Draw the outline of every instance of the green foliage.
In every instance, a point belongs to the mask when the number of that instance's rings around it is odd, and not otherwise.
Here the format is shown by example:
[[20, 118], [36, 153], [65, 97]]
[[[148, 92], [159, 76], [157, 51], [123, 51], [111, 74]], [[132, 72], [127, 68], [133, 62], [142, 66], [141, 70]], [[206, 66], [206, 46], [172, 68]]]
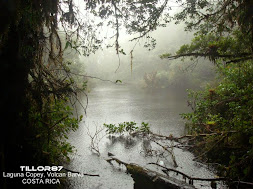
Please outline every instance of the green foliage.
[[[63, 1], [51, 0], [36, 1], [26, 0], [21, 2], [17, 1], [1, 1], [1, 18], [0, 41], [0, 59], [4, 92], [0, 94], [1, 98], [3, 123], [8, 123], [7, 132], [3, 132], [1, 152], [2, 156], [1, 163], [14, 170], [17, 165], [23, 164], [23, 160], [13, 161], [16, 155], [23, 158], [30, 157], [25, 161], [33, 164], [57, 162], [58, 159], [68, 159], [68, 153], [72, 151], [72, 147], [65, 141], [68, 132], [76, 129], [81, 118], [74, 118], [70, 107], [66, 105], [67, 97], [77, 98], [77, 93], [87, 87], [86, 81], [80, 82], [79, 87], [71, 73], [71, 68], [79, 69], [74, 60], [63, 62], [63, 53], [71, 49], [80, 54], [89, 55], [101, 47], [102, 40], [96, 35], [103, 24], [115, 29], [115, 45], [117, 53], [126, 54], [119, 44], [120, 27], [124, 25], [128, 34], [135, 34], [134, 41], [146, 37], [147, 41], [144, 46], [152, 50], [157, 42], [148, 34], [169, 21], [168, 14], [161, 19], [163, 13], [170, 9], [167, 5], [168, 1], [161, 2], [157, 0], [131, 1], [127, 0], [123, 1], [116, 0], [106, 1], [84, 1], [86, 12], [100, 18], [99, 23], [89, 22], [85, 19], [80, 19], [78, 7], [74, 5], [74, 1], [70, 0]], [[197, 132], [210, 130], [218, 132], [234, 130], [238, 133], [228, 136], [226, 145], [237, 147], [239, 151], [234, 150], [232, 156], [223, 155], [230, 158], [230, 174], [243, 173], [246, 178], [252, 174], [252, 170], [245, 167], [252, 159], [252, 78], [249, 71], [253, 69], [250, 63], [240, 67], [232, 66], [228, 69], [220, 69], [224, 76], [224, 81], [216, 88], [200, 94], [195, 107], [195, 114], [186, 115], [193, 123], [193, 127]], [[215, 3], [205, 0], [189, 1], [185, 4], [182, 0], [176, 2], [184, 4], [182, 12], [176, 15], [173, 19], [187, 21], [187, 29], [199, 29], [198, 35], [191, 45], [184, 45], [178, 53], [196, 52], [207, 53], [212, 61], [218, 55], [228, 55], [232, 54], [230, 58], [248, 58], [252, 56], [252, 18], [251, 1], [219, 1]], [[113, 125], [107, 126], [111, 133], [133, 132], [137, 130], [148, 132], [150, 127], [144, 122], [139, 128], [132, 122], [125, 122], [117, 126]], [[157, 86], [156, 73], [146, 76], [146, 81], [152, 87]], [[65, 33], [66, 41], [63, 49], [61, 39], [57, 31], [60, 22]], [[220, 142], [220, 138], [210, 137], [206, 139], [211, 143]], [[76, 59], [79, 54], [72, 54], [70, 59]], [[8, 172], [4, 165], [0, 169]], [[234, 162], [239, 162], [240, 168]], [[216, 36], [211, 32], [216, 31]]]
[[66, 143], [67, 136], [70, 131], [75, 131], [78, 127], [79, 122], [81, 121], [83, 117], [82, 115], [78, 118], [73, 116], [73, 111], [71, 107], [66, 104], [68, 99], [67, 98], [63, 100], [53, 100], [53, 99], [45, 104], [40, 112], [37, 111], [36, 106], [32, 106], [29, 112], [30, 124], [34, 126], [32, 129], [35, 140], [31, 141], [31, 145], [35, 147], [37, 152], [33, 155], [40, 159], [45, 159], [52, 163], [57, 163], [58, 161], [69, 160], [69, 153], [73, 152], [73, 148], [67, 141]]
[[65, 50], [70, 46], [72, 49], [72, 43], [69, 41], [67, 41], [65, 45], [64, 51]]
[[[226, 55], [233, 55], [235, 58], [237, 55], [239, 56], [244, 53], [250, 53], [251, 49], [250, 45], [251, 43], [250, 38], [247, 38], [243, 37], [243, 33], [242, 32], [238, 30], [234, 30], [229, 36], [220, 36], [214, 33], [205, 34], [200, 32], [195, 34], [195, 38], [193, 39], [192, 40], [191, 44], [186, 44], [181, 46], [179, 50], [175, 53], [178, 55], [188, 54], [193, 53], [201, 53], [205, 54], [209, 56], [213, 56], [213, 58], [219, 58], [219, 56], [225, 59], [229, 59], [234, 58], [229, 56], [226, 57]], [[215, 52], [211, 52], [214, 51], [215, 49]]]
[[232, 64], [226, 67], [221, 66], [219, 67], [220, 79], [220, 83], [216, 86], [212, 88], [208, 88], [204, 91], [195, 92], [191, 91], [189, 94], [189, 105], [193, 108], [193, 113], [182, 114], [183, 118], [189, 121], [188, 125], [191, 133], [197, 135], [201, 133], [214, 133], [216, 134], [202, 139], [198, 144], [200, 147], [200, 154], [208, 151], [207, 156], [209, 160], [217, 162], [226, 166], [221, 173], [235, 179], [239, 176], [242, 180], [250, 180], [253, 175], [252, 169], [247, 168], [252, 167], [253, 155], [253, 120], [253, 73], [253, 66], [251, 60], [241, 65]]
[[150, 124], [143, 122], [142, 121], [141, 127], [139, 129], [140, 131], [146, 133], [147, 131], [147, 134], [150, 130], [150, 127], [148, 125]]
[[102, 26], [108, 26], [116, 30], [115, 41], [114, 45], [116, 49], [117, 54], [122, 53], [120, 54], [126, 55], [123, 49], [120, 48], [119, 42], [119, 38], [120, 34], [119, 29], [123, 26], [128, 34], [138, 36], [131, 39], [133, 40], [137, 40], [146, 36], [146, 40], [144, 46], [150, 50], [154, 49], [157, 41], [148, 34], [158, 28], [156, 27], [164, 27], [169, 20], [168, 11], [170, 8], [168, 5], [168, 1], [159, 2], [158, 0], [138, 1], [133, 1], [125, 0], [121, 1], [117, 0], [110, 0], [108, 1], [91, 1], [86, 2], [86, 9], [92, 14], [96, 17], [99, 22], [97, 25], [98, 28]]
[[[241, 0], [235, 1], [230, 1], [222, 0], [215, 2], [208, 0], [200, 0], [196, 1], [188, 1], [184, 5], [182, 10], [173, 17], [178, 22], [182, 21], [186, 23], [188, 31], [194, 29], [201, 30], [207, 32], [215, 32], [219, 33], [224, 32], [229, 32], [235, 28], [240, 28], [240, 30], [246, 33], [251, 30], [252, 24], [251, 20], [252, 12], [252, 1], [245, 1]], [[178, 3], [184, 3], [184, 1], [179, 0]]]
[[122, 83], [122, 81], [120, 80], [116, 80], [115, 83]]
[[[207, 134], [206, 137], [197, 137], [195, 141], [198, 148], [195, 150], [201, 158], [220, 164], [220, 175], [227, 176], [233, 179], [240, 180], [252, 181], [253, 173], [252, 169], [253, 155], [252, 141], [253, 125], [253, 98], [252, 94], [253, 90], [252, 43], [253, 30], [252, 29], [252, 1], [229, 1], [223, 0], [215, 2], [204, 0], [197, 1], [188, 1], [179, 13], [176, 14], [174, 18], [179, 22], [184, 21], [186, 25], [186, 30], [196, 30], [195, 37], [190, 44], [185, 44], [177, 51], [175, 56], [169, 56], [168, 59], [173, 59], [189, 57], [194, 58], [203, 57], [215, 62], [218, 68], [219, 80], [219, 84], [212, 86], [207, 86], [205, 90], [196, 92], [190, 90], [188, 104], [194, 112], [182, 114], [183, 119], [188, 120], [187, 125], [191, 134], [198, 135], [203, 133]], [[177, 2], [184, 3], [181, 0]]]
[[74, 49], [76, 53], [79, 53], [77, 54], [81, 55], [81, 53], [79, 49], [81, 45], [76, 43], [78, 42], [76, 41], [72, 41], [74, 42], [68, 41], [67, 40], [65, 46], [64, 50], [67, 50], [69, 46], [71, 50]]
[[165, 53], [163, 55], [162, 53], [159, 57], [162, 59], [165, 59], [173, 54], [169, 53]]
[[[167, 58], [172, 59], [191, 57], [193, 58], [204, 57], [214, 62], [220, 59], [228, 63], [235, 62], [240, 62], [252, 59], [252, 49], [253, 43], [252, 38], [253, 34], [251, 16], [252, 18], [252, 1], [230, 1], [222, 0], [215, 3], [205, 0], [201, 0], [197, 1], [187, 1], [182, 10], [173, 17], [178, 23], [183, 21], [186, 25], [186, 30], [196, 30], [195, 37], [190, 44], [186, 44], [181, 46], [174, 56], [167, 56]], [[166, 57], [166, 53], [160, 57], [162, 57], [162, 58]], [[183, 1], [177, 1], [183, 4]]]
[[120, 53], [124, 55], [126, 55], [126, 52], [125, 54], [124, 49], [120, 49], [122, 50], [119, 50], [119, 54]]
[[118, 126], [114, 124], [104, 124], [104, 128], [105, 126], [107, 130], [105, 131], [109, 134], [120, 134], [120, 135], [124, 133], [133, 134], [131, 133], [136, 132], [149, 133], [150, 129], [149, 124], [144, 122], [142, 122], [140, 127], [136, 127], [137, 123], [130, 121], [132, 122], [127, 122], [119, 123]]

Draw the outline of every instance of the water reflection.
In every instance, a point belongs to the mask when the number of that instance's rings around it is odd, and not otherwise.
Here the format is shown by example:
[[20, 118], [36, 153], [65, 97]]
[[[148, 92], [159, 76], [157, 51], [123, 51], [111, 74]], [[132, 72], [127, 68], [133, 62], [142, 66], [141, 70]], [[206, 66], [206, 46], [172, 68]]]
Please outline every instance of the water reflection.
[[[103, 137], [99, 143], [100, 156], [95, 156], [90, 150], [91, 139], [87, 134], [87, 127], [89, 127], [91, 133], [95, 133], [97, 127], [103, 126], [104, 123], [110, 124], [116, 124], [129, 121], [135, 121], [138, 126], [142, 122], [148, 122], [152, 132], [169, 136], [171, 134], [174, 136], [179, 136], [184, 134], [184, 123], [179, 114], [188, 111], [186, 100], [186, 95], [175, 91], [168, 91], [150, 92], [140, 89], [123, 86], [117, 86], [113, 85], [109, 86], [101, 86], [94, 89], [89, 95], [89, 105], [87, 111], [87, 116], [84, 123], [80, 124], [80, 128], [74, 133], [70, 134], [69, 141], [77, 148], [77, 153], [73, 154], [72, 161], [69, 165], [69, 169], [75, 170], [81, 172], [100, 174], [100, 177], [95, 179], [87, 177], [83, 179], [74, 178], [70, 189], [96, 188], [107, 189], [132, 189], [134, 185], [133, 179], [123, 171], [114, 168], [105, 161], [108, 157], [108, 152], [112, 153], [116, 157], [124, 162], [135, 163], [147, 168], [149, 162], [158, 162], [162, 161], [165, 166], [169, 167], [173, 167], [173, 162], [171, 156], [162, 153], [162, 151], [158, 151], [158, 147], [151, 143], [148, 138], [141, 138], [137, 136], [131, 137], [127, 135], [117, 136]], [[175, 147], [174, 152], [178, 165], [177, 169], [191, 176], [198, 177], [214, 177], [213, 173], [207, 170], [206, 166], [197, 167], [193, 160], [194, 156], [190, 153]], [[195, 183], [200, 188], [211, 188], [209, 187], [203, 187]], [[82, 101], [86, 102], [86, 98]], [[102, 137], [105, 133], [101, 133]]]
[[134, 137], [122, 135], [119, 136], [109, 135], [108, 140], [109, 138], [109, 142], [106, 143], [107, 150], [108, 149], [114, 148], [112, 147], [117, 144], [118, 143], [119, 143], [125, 147], [123, 148], [130, 149], [136, 146], [138, 142], [140, 142], [137, 137]]

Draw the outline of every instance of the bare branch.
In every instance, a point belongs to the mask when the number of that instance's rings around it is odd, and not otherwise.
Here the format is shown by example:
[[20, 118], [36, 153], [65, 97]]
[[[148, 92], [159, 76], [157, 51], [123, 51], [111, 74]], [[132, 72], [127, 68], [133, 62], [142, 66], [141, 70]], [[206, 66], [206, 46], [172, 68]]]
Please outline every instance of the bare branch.
[[166, 172], [170, 172], [168, 171], [174, 172], [181, 175], [185, 178], [188, 178], [189, 180], [193, 180], [208, 181], [216, 181], [227, 180], [229, 179], [225, 177], [213, 178], [203, 178], [191, 177], [188, 175], [182, 172], [175, 169], [169, 168], [166, 167], [156, 163], [147, 163], [150, 164], [155, 165], [160, 167], [166, 170], [163, 171]]
[[83, 173], [76, 171], [71, 170], [66, 168], [62, 168], [65, 170], [69, 172], [81, 174], [85, 176], [95, 176], [99, 177], [101, 175], [95, 174], [91, 174]]

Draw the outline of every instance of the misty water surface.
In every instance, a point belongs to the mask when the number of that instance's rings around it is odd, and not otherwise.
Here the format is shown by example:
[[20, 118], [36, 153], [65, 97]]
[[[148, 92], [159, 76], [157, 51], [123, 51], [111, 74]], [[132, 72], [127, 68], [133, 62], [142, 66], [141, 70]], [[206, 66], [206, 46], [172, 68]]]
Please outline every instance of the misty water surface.
[[[105, 130], [99, 135], [102, 139], [99, 143], [100, 157], [90, 151], [90, 146], [91, 140], [87, 133], [94, 134], [96, 129], [100, 129], [104, 123], [120, 123], [126, 121], [134, 121], [139, 124], [143, 121], [149, 123], [152, 131], [158, 133], [165, 135], [170, 135], [179, 136], [184, 134], [184, 123], [179, 114], [185, 112], [190, 111], [186, 102], [186, 93], [172, 90], [150, 91], [133, 87], [126, 85], [105, 85], [94, 88], [89, 95], [89, 102], [87, 110], [87, 116], [84, 121], [80, 124], [80, 128], [69, 136], [70, 143], [75, 146], [77, 151], [71, 158], [71, 162], [68, 166], [70, 169], [86, 173], [99, 174], [101, 177], [87, 177], [70, 179], [70, 188], [88, 188], [92, 189], [97, 188], [110, 189], [132, 189], [134, 182], [130, 175], [125, 173], [125, 168], [111, 165], [105, 161], [108, 157], [107, 153], [111, 152], [118, 158], [123, 161], [130, 163], [135, 163], [157, 171], [157, 168], [146, 163], [162, 160], [167, 167], [173, 167], [173, 163], [171, 157], [164, 159], [145, 157], [143, 150], [144, 140], [136, 138], [130, 141], [125, 139], [124, 136], [115, 140], [110, 140], [105, 134]], [[211, 171], [207, 170], [206, 166], [193, 161], [193, 154], [175, 147], [174, 151], [178, 165], [177, 169], [182, 171], [191, 176], [198, 177], [213, 177], [214, 175]], [[196, 183], [196, 186], [203, 188], [210, 188], [206, 183]], [[85, 96], [82, 102], [86, 102]]]

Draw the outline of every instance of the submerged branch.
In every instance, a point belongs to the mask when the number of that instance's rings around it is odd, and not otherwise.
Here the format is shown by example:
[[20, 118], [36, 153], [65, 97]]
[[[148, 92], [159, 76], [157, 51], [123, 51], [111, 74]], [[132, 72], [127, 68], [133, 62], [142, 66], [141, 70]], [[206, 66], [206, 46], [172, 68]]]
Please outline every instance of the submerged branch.
[[217, 135], [223, 135], [229, 133], [237, 133], [237, 131], [236, 131], [230, 130], [232, 131], [217, 132], [207, 133], [203, 133], [196, 135], [184, 135], [179, 137], [175, 137], [171, 135], [170, 136], [166, 136], [164, 135], [154, 133], [150, 131], [150, 133], [151, 135], [159, 137], [164, 138], [167, 140], [170, 140], [175, 141], [180, 143], [180, 140], [186, 138], [204, 137], [208, 136]]
[[109, 162], [111, 165], [112, 163], [111, 162], [114, 161], [118, 163], [119, 165], [123, 164], [126, 168], [127, 170], [132, 176], [135, 182], [135, 188], [138, 188], [138, 186], [142, 186], [142, 188], [145, 188], [145, 186], [151, 188], [158, 188], [156, 187], [165, 188], [173, 188], [171, 189], [177, 188], [181, 188], [182, 185], [187, 185], [187, 188], [196, 188], [193, 186], [188, 184], [177, 179], [175, 179], [161, 173], [148, 169], [132, 163], [127, 163], [120, 160], [116, 158], [112, 158], [105, 161]]
[[174, 172], [183, 176], [185, 178], [189, 178], [187, 179], [192, 180], [207, 181], [216, 181], [227, 180], [229, 179], [224, 177], [214, 178], [205, 178], [191, 177], [188, 175], [182, 172], [175, 169], [165, 167], [165, 166], [160, 165], [156, 163], [147, 163], [150, 164], [155, 165], [160, 167], [166, 170], [162, 170], [165, 172], [170, 172], [168, 171]]
[[163, 172], [174, 172], [183, 176], [183, 178], [186, 178], [190, 180], [191, 181], [195, 180], [202, 181], [212, 181], [210, 182], [217, 181], [230, 181], [232, 183], [244, 184], [246, 185], [253, 186], [253, 183], [249, 182], [239, 181], [241, 180], [237, 181], [234, 181], [226, 177], [210, 178], [206, 178], [192, 177], [182, 172], [175, 169], [165, 167], [165, 166], [160, 165], [156, 163], [147, 163], [149, 164], [158, 166], [166, 170], [163, 170]]
[[151, 141], [155, 143], [159, 146], [161, 147], [171, 155], [174, 165], [174, 167], [178, 167], [178, 165], [176, 161], [175, 154], [174, 156], [173, 150], [170, 150], [165, 146], [161, 144], [156, 141], [151, 139]]

